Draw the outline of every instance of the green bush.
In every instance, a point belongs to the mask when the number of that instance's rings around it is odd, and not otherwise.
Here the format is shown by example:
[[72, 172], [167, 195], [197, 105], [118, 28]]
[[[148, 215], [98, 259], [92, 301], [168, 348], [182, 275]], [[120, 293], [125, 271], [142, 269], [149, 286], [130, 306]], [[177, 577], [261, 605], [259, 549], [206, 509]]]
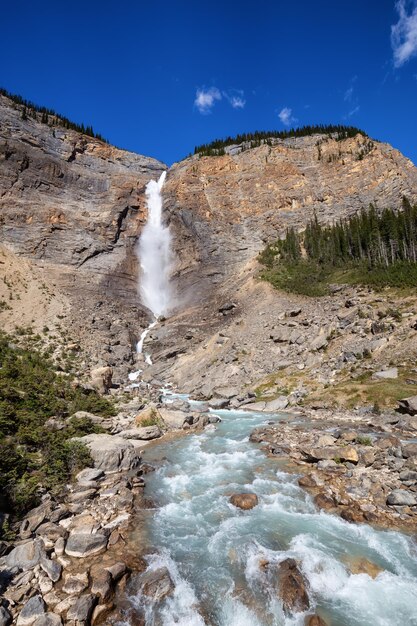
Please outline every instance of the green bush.
[[[42, 492], [46, 490], [59, 491], [61, 486], [70, 480], [73, 473], [83, 467], [90, 465], [92, 461], [86, 446], [71, 439], [104, 430], [88, 418], [69, 418], [72, 414], [81, 410], [107, 417], [115, 413], [114, 406], [106, 399], [91, 391], [87, 393], [81, 388], [73, 388], [70, 377], [58, 375], [51, 360], [33, 349], [26, 349], [17, 345], [19, 340], [0, 333], [0, 478], [1, 508], [17, 515], [36, 505]], [[64, 428], [54, 430], [52, 418], [64, 424]]]

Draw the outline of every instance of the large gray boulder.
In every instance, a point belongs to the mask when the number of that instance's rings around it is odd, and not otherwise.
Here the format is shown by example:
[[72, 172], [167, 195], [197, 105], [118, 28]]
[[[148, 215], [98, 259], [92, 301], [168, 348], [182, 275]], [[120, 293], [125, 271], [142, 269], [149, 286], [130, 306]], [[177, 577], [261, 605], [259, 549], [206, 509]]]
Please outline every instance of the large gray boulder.
[[43, 541], [40, 539], [33, 539], [17, 545], [5, 558], [7, 568], [12, 569], [17, 567], [18, 569], [28, 570], [33, 568], [40, 563], [40, 561], [46, 558], [46, 554]]
[[168, 428], [173, 429], [182, 429], [187, 420], [187, 414], [181, 411], [175, 410], [171, 410], [163, 407], [158, 410], [164, 422]]
[[29, 599], [24, 606], [20, 613], [16, 622], [17, 626], [32, 626], [36, 621], [39, 618], [45, 613], [45, 604], [41, 596], [37, 595]]
[[120, 432], [118, 436], [124, 439], [139, 440], [150, 440], [158, 438], [162, 435], [162, 432], [158, 425], [153, 425], [149, 426], [146, 426], [128, 429]]
[[393, 506], [397, 505], [398, 506], [413, 506], [417, 505], [417, 500], [415, 496], [409, 491], [401, 489], [395, 489], [388, 495], [387, 500], [387, 504]]
[[105, 434], [90, 434], [77, 439], [86, 445], [94, 462], [94, 468], [102, 470], [106, 472], [116, 472], [122, 470], [128, 470], [136, 468], [140, 464], [141, 458], [138, 451], [132, 443], [121, 437]]
[[273, 400], [267, 402], [264, 410], [268, 412], [272, 412], [281, 410], [285, 409], [288, 405], [288, 398], [285, 396], [279, 396], [279, 397]]
[[65, 553], [69, 556], [82, 558], [105, 551], [107, 544], [107, 537], [100, 533], [91, 534], [76, 532], [78, 533], [71, 533], [65, 547]]

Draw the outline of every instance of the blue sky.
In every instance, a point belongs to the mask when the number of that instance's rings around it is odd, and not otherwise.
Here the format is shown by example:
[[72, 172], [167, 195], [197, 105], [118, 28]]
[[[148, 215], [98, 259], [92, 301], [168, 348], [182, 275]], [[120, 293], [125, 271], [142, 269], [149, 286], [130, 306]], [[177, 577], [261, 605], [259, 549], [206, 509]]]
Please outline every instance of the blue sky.
[[230, 1], [175, 0], [171, 1], [93, 0], [37, 3], [22, 0], [2, 6], [0, 49], [0, 85], [40, 104], [53, 108], [77, 122], [88, 124], [118, 146], [158, 158], [169, 164], [187, 155], [195, 146], [215, 138], [258, 129], [283, 129], [289, 126], [320, 123], [345, 123], [361, 127], [374, 138], [390, 142], [417, 164], [417, 0], [354, 0]]

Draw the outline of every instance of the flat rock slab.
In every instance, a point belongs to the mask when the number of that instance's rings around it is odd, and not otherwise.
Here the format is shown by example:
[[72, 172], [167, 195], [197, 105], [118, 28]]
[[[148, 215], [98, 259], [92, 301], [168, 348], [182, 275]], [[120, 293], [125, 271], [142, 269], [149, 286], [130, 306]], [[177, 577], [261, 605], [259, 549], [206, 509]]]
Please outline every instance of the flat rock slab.
[[172, 429], [182, 429], [187, 420], [187, 414], [181, 411], [167, 409], [163, 407], [158, 410], [163, 420], [168, 427]]
[[372, 374], [372, 379], [377, 380], [390, 379], [394, 379], [398, 378], [398, 368], [394, 367], [389, 369], [376, 372]]
[[65, 553], [69, 556], [81, 558], [102, 552], [106, 549], [107, 543], [107, 537], [99, 533], [92, 534], [72, 533], [69, 537], [65, 549]]
[[94, 462], [95, 468], [108, 472], [113, 472], [134, 469], [140, 464], [141, 458], [136, 448], [128, 441], [121, 437], [105, 434], [90, 434], [77, 439], [87, 445]]

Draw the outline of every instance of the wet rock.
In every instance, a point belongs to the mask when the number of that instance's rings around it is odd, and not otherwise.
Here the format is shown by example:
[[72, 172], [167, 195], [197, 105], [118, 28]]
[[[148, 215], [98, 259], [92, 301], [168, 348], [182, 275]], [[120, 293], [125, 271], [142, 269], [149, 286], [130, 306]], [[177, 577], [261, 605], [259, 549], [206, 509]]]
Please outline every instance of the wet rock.
[[12, 617], [8, 610], [3, 606], [0, 606], [0, 626], [9, 626], [12, 622]]
[[372, 578], [376, 578], [383, 570], [383, 569], [371, 561], [363, 557], [353, 557], [347, 556], [346, 558], [342, 559], [346, 564], [349, 570], [353, 574], [360, 574], [364, 573]]
[[45, 604], [41, 596], [37, 595], [28, 600], [19, 614], [16, 624], [19, 626], [32, 626], [36, 621], [40, 617], [45, 613]]
[[221, 409], [226, 408], [229, 404], [229, 400], [225, 398], [212, 398], [208, 403], [211, 408], [216, 410], [217, 409]]
[[317, 614], [313, 614], [315, 615], [310, 615], [306, 616], [304, 624], [306, 625], [304, 626], [327, 626], [327, 622], [326, 622]]
[[249, 510], [255, 507], [258, 503], [258, 498], [256, 494], [252, 493], [244, 493], [240, 494], [233, 494], [230, 498], [230, 502], [236, 507], [245, 510]]
[[105, 568], [110, 574], [112, 578], [113, 581], [116, 582], [124, 575], [125, 575], [128, 570], [127, 566], [125, 563], [121, 562], [117, 562], [110, 566]]
[[46, 557], [43, 540], [39, 539], [34, 539], [18, 545], [5, 557], [6, 565], [9, 569], [17, 568], [25, 570], [31, 569], [37, 565], [38, 565], [41, 560]]
[[107, 544], [107, 537], [99, 533], [92, 534], [80, 533], [71, 533], [65, 547], [65, 553], [70, 556], [82, 558], [105, 551]]
[[157, 570], [149, 571], [142, 575], [141, 579], [142, 583], [142, 593], [147, 596], [152, 598], [156, 603], [173, 593], [175, 586], [169, 573], [168, 569], [164, 567]]
[[402, 489], [395, 489], [388, 495], [387, 500], [387, 504], [391, 506], [413, 506], [417, 505], [417, 500], [415, 496], [409, 491]]
[[326, 510], [330, 510], [336, 506], [336, 504], [334, 500], [331, 496], [328, 495], [323, 493], [318, 493], [314, 498], [314, 502], [318, 508]]
[[283, 609], [286, 614], [305, 611], [309, 608], [309, 599], [307, 594], [305, 581], [294, 559], [289, 558], [280, 563], [278, 569], [278, 584], [279, 594], [283, 604]]
[[128, 470], [136, 468], [140, 463], [141, 458], [137, 449], [128, 441], [120, 437], [106, 434], [91, 434], [78, 438], [77, 440], [86, 444], [93, 459], [95, 468], [108, 472], [114, 472], [122, 470]]
[[97, 601], [94, 595], [88, 594], [84, 594], [78, 598], [74, 604], [68, 609], [67, 616], [67, 620], [73, 620], [76, 622], [88, 622], [91, 616], [95, 605]]
[[317, 486], [317, 482], [316, 481], [312, 475], [304, 475], [299, 478], [298, 481], [299, 486], [300, 486], [304, 488], [313, 488]]

